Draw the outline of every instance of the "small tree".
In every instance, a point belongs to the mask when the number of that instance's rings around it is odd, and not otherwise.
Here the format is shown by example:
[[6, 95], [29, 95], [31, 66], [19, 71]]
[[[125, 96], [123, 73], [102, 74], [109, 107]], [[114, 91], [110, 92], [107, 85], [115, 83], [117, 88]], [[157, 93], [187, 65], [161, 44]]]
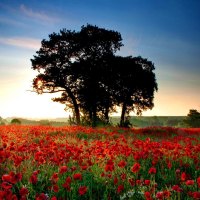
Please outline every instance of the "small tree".
[[186, 123], [189, 127], [193, 127], [195, 128], [200, 127], [200, 112], [199, 112], [195, 109], [190, 109], [188, 114], [185, 120], [184, 119], [185, 125]]
[[16, 124], [20, 125], [21, 123], [21, 121], [19, 119], [15, 118], [13, 119], [12, 119], [10, 123], [12, 124]]

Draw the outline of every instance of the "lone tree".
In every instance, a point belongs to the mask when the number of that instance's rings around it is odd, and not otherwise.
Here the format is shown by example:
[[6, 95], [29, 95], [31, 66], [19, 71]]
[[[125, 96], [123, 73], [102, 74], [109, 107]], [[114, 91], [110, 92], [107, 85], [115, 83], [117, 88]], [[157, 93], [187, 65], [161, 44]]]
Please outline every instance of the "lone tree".
[[[39, 73], [33, 81], [33, 87], [37, 93], [41, 94], [44, 93], [50, 93], [63, 92], [63, 96], [65, 96], [65, 100], [57, 98], [53, 101], [58, 101], [64, 102], [68, 104], [72, 107], [74, 112], [76, 116], [76, 120], [77, 124], [80, 124], [80, 102], [78, 98], [79, 89], [82, 88], [83, 81], [82, 78], [84, 78], [84, 83], [88, 78], [88, 85], [94, 85], [93, 89], [96, 90], [97, 81], [94, 76], [94, 74], [96, 63], [102, 57], [106, 55], [113, 55], [122, 46], [121, 39], [122, 41], [121, 35], [117, 32], [96, 27], [98, 26], [87, 25], [82, 27], [80, 32], [71, 31], [66, 29], [60, 30], [60, 33], [54, 33], [49, 35], [49, 40], [43, 40], [40, 50], [36, 52], [36, 54], [33, 59], [31, 59], [33, 69], [38, 71]], [[91, 64], [88, 66], [87, 64], [87, 69], [78, 69], [74, 67], [75, 63], [80, 63], [84, 61]], [[91, 107], [92, 118], [96, 119], [96, 106], [94, 102], [92, 102]], [[95, 99], [95, 95], [93, 92], [91, 96]]]
[[199, 112], [195, 109], [190, 109], [188, 114], [185, 120], [184, 121], [189, 127], [193, 127], [195, 128], [200, 127], [200, 112]]
[[117, 106], [122, 107], [121, 115], [120, 126], [125, 126], [126, 119], [131, 111], [135, 111], [138, 115], [144, 110], [153, 108], [153, 104], [154, 92], [158, 90], [154, 72], [154, 64], [150, 61], [141, 57], [123, 57], [115, 55], [116, 51], [123, 45], [121, 36], [118, 32], [97, 27], [97, 26], [88, 25], [82, 26], [81, 31], [77, 32], [64, 29], [57, 33], [49, 34], [49, 40], [43, 40], [41, 47], [32, 60], [32, 69], [38, 70], [38, 74], [33, 81], [33, 87], [36, 92], [40, 94], [45, 93], [52, 93], [61, 92], [61, 96], [53, 99], [53, 101], [65, 104], [67, 108], [71, 109], [75, 115], [76, 123], [80, 125], [80, 115], [83, 114], [94, 127], [99, 117], [108, 123], [109, 119], [109, 113], [115, 111]]
[[19, 119], [15, 118], [13, 119], [12, 119], [10, 123], [12, 124], [16, 124], [20, 125], [21, 123], [21, 121]]

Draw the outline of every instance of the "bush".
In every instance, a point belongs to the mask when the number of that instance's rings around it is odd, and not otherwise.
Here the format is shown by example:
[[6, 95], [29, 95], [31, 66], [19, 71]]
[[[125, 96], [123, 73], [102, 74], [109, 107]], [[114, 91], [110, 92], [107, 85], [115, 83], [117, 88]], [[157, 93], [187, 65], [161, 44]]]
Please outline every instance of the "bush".
[[19, 119], [15, 118], [11, 120], [11, 124], [19, 124], [20, 126], [21, 122]]
[[187, 126], [196, 128], [200, 127], [200, 114], [197, 110], [193, 109], [192, 108], [189, 112], [189, 113], [184, 121], [184, 122]]

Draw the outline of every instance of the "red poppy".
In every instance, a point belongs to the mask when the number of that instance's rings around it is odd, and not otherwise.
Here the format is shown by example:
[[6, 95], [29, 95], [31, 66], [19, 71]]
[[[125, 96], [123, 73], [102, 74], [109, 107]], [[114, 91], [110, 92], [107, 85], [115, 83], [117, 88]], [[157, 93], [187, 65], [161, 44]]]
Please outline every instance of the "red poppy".
[[27, 188], [23, 187], [22, 187], [19, 192], [21, 196], [26, 196], [29, 192]]
[[121, 193], [124, 189], [124, 186], [123, 185], [119, 185], [117, 189], [117, 193]]
[[160, 200], [164, 200], [163, 199], [164, 196], [162, 190], [161, 192], [157, 192], [156, 194], [156, 198]]
[[114, 179], [114, 184], [116, 185], [118, 182], [118, 178], [116, 176]]
[[126, 178], [126, 174], [124, 173], [122, 173], [120, 177], [121, 177], [122, 180], [125, 180]]
[[57, 193], [59, 190], [59, 189], [58, 185], [53, 185], [53, 191]]
[[156, 174], [156, 168], [154, 167], [152, 167], [150, 168], [148, 173], [151, 174]]
[[48, 198], [44, 193], [40, 193], [42, 194], [36, 195], [36, 200], [47, 200]]
[[87, 165], [83, 165], [81, 166], [82, 170], [87, 170], [88, 166]]
[[131, 186], [134, 186], [135, 184], [134, 180], [135, 179], [131, 178], [128, 180]]
[[163, 193], [165, 198], [168, 199], [171, 195], [170, 191], [166, 190], [164, 190]]
[[146, 200], [152, 200], [151, 193], [147, 191], [144, 193], [145, 199]]
[[77, 173], [73, 175], [74, 180], [82, 180], [82, 175], [79, 173]]
[[109, 160], [106, 165], [105, 168], [105, 170], [106, 172], [111, 171], [111, 173], [114, 169], [114, 162], [111, 160]]
[[7, 182], [2, 182], [1, 187], [6, 190], [8, 190], [12, 188], [12, 184], [11, 184]]
[[145, 181], [144, 179], [144, 184], [147, 185], [151, 184], [150, 183], [150, 180], [146, 179]]
[[69, 177], [67, 177], [65, 182], [69, 184], [70, 184], [72, 180], [71, 181], [71, 177], [67, 176]]
[[184, 171], [181, 175], [181, 180], [184, 181], [186, 180], [187, 176], [185, 172]]
[[4, 174], [2, 177], [2, 181], [9, 182], [11, 182], [12, 178], [13, 177], [7, 174]]
[[187, 185], [194, 185], [194, 180], [188, 180], [184, 183]]
[[30, 180], [29, 180], [32, 184], [36, 184], [38, 181], [38, 179], [36, 175], [31, 175]]
[[137, 173], [140, 169], [140, 164], [139, 163], [135, 163], [131, 169], [131, 170], [133, 173]]
[[18, 200], [17, 196], [16, 195], [12, 195], [12, 198], [10, 199], [14, 200]]
[[67, 166], [61, 166], [60, 169], [59, 173], [62, 174], [66, 172], [67, 172]]
[[53, 183], [57, 183], [59, 179], [58, 174], [59, 173], [54, 173], [51, 178], [51, 179]]
[[81, 186], [80, 188], [79, 186], [78, 192], [80, 196], [84, 195], [87, 191], [87, 187], [85, 186]]
[[126, 162], [122, 160], [122, 161], [119, 162], [118, 165], [120, 168], [124, 168], [125, 167], [127, 163]]
[[174, 185], [173, 187], [172, 185], [172, 190], [176, 191], [177, 192], [181, 192], [182, 191], [182, 187], [181, 189], [178, 185]]
[[199, 200], [200, 198], [200, 192], [196, 191], [197, 192], [193, 192], [193, 197], [195, 200]]

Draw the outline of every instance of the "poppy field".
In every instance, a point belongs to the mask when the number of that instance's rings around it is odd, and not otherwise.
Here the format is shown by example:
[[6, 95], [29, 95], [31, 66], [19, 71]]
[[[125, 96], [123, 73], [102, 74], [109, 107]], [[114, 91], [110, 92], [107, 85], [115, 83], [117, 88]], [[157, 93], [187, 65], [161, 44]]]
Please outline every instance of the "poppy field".
[[28, 199], [45, 200], [124, 200], [132, 199], [143, 200], [181, 200], [200, 199], [200, 129], [185, 129], [166, 127], [152, 127], [140, 129], [127, 129], [112, 127], [96, 128], [77, 126], [59, 127], [43, 126], [6, 125], [8, 126], [0, 126], [0, 200], [24, 200]]

